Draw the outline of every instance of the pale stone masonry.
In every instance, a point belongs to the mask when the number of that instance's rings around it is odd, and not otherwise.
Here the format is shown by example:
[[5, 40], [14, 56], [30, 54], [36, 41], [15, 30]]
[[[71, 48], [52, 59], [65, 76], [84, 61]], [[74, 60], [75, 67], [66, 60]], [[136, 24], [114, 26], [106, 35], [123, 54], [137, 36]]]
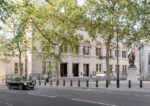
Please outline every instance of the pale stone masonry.
[[[98, 49], [95, 48], [101, 48], [99, 49], [101, 56], [106, 56], [106, 48], [104, 44], [104, 41], [99, 37], [95, 40], [97, 41], [92, 41], [91, 39], [86, 32], [82, 31], [78, 31], [77, 33], [83, 34], [84, 38], [81, 42], [79, 47], [78, 48], [78, 54], [72, 54], [68, 52], [64, 54], [66, 55], [64, 56], [63, 57], [61, 66], [60, 64], [61, 70], [61, 76], [64, 77], [86, 77], [91, 75], [94, 76], [106, 73], [106, 63], [105, 59], [101, 59], [97, 58], [100, 56], [96, 56], [96, 51], [98, 52]], [[119, 44], [119, 65], [120, 75], [126, 75], [127, 69], [129, 64], [128, 63], [128, 55], [130, 52], [132, 50], [134, 51], [136, 58], [135, 63], [137, 70], [137, 75], [139, 75], [139, 51], [135, 49], [131, 49], [129, 50], [123, 45], [120, 42]], [[38, 56], [31, 54], [30, 53], [30, 58], [28, 62], [28, 74], [35, 74], [42, 73], [42, 61], [38, 58], [37, 58]], [[116, 55], [115, 50], [117, 49], [111, 49], [111, 51], [110, 53], [113, 58], [114, 59], [110, 59], [110, 63], [112, 72], [112, 75], [116, 75], [115, 68], [117, 63], [115, 54]], [[40, 48], [39, 43], [35, 43], [34, 45], [36, 45], [40, 52]], [[51, 69], [52, 72], [55, 73], [55, 69]], [[45, 68], [45, 72], [46, 74], [46, 70]]]
[[[9, 54], [11, 55], [7, 56], [7, 59], [10, 61], [7, 63], [0, 62], [0, 81], [5, 80], [7, 76], [13, 76], [14, 75], [19, 76], [20, 74], [19, 69], [18, 71], [19, 65], [18, 59], [19, 61], [18, 56], [17, 54], [13, 55], [15, 54]], [[24, 72], [25, 68], [24, 64], [25, 66], [24, 62], [25, 64], [24, 56], [22, 56], [22, 66], [23, 64], [22, 69], [23, 75], [25, 75], [25, 70]], [[0, 58], [5, 58], [1, 56]]]
[[140, 71], [142, 78], [146, 79], [150, 79], [150, 44], [143, 43], [145, 44], [143, 44], [144, 46], [140, 51]]
[[[78, 52], [77, 54], [73, 54], [69, 52], [64, 53], [63, 60], [62, 58], [62, 63], [60, 64], [61, 72], [61, 77], [83, 77], [98, 76], [106, 73], [106, 63], [105, 59], [99, 59], [99, 56], [106, 56], [106, 47], [105, 47], [103, 39], [98, 36], [99, 37], [95, 40], [97, 41], [92, 41], [87, 32], [82, 31], [78, 31], [77, 33], [82, 34], [84, 38], [80, 43], [79, 47], [78, 48]], [[43, 74], [45, 73], [46, 74], [49, 72], [51, 72], [53, 76], [56, 76], [56, 72], [55, 68], [49, 70], [45, 67], [48, 65], [48, 61], [42, 61], [36, 53], [32, 54], [31, 52], [27, 52], [27, 74], [30, 75], [34, 75]], [[125, 75], [127, 74], [128, 62], [128, 55], [130, 52], [132, 50], [134, 51], [136, 58], [135, 63], [137, 70], [137, 75], [139, 75], [139, 51], [135, 49], [129, 49], [120, 43], [119, 44], [119, 65], [120, 75]], [[11, 58], [11, 62], [7, 64], [5, 63], [0, 63], [0, 75], [2, 76], [11, 75], [19, 75], [19, 71], [17, 74], [15, 72], [17, 66], [14, 65], [17, 63], [18, 63], [18, 57], [9, 57]], [[110, 66], [111, 71], [111, 75], [117, 76], [116, 75], [116, 67], [117, 63], [116, 58], [116, 54], [117, 52], [115, 48], [112, 48], [110, 51], [110, 56], [114, 57], [110, 59], [110, 63], [111, 67]], [[39, 42], [35, 41], [31, 46], [36, 46], [39, 52], [41, 51]], [[23, 73], [25, 76], [25, 62], [24, 55], [22, 60], [23, 66]], [[58, 52], [58, 47], [56, 47], [56, 52]], [[30, 36], [32, 34], [31, 32]]]

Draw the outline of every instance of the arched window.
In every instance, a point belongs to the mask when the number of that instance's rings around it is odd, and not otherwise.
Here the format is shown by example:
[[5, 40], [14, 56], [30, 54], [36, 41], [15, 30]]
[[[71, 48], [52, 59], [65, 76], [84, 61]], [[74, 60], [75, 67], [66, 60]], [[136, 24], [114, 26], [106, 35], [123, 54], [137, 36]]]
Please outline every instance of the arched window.
[[96, 45], [96, 49], [95, 47], [96, 50], [95, 55], [98, 56], [102, 56], [102, 47], [100, 42], [99, 41]]
[[123, 47], [122, 50], [122, 58], [127, 58], [127, 51], [126, 47]]
[[[120, 45], [118, 45], [118, 57], [120, 57]], [[117, 57], [117, 48], [115, 51], [115, 57]]]
[[82, 51], [83, 55], [89, 55], [90, 53], [90, 41], [86, 40], [81, 43], [82, 45]]

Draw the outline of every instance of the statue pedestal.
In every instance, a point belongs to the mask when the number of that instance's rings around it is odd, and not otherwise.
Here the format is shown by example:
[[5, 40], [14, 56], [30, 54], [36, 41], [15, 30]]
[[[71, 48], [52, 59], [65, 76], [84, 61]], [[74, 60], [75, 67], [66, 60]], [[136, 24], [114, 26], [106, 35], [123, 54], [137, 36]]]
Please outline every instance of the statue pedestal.
[[131, 67], [130, 65], [127, 70], [128, 75], [127, 76], [127, 81], [131, 80], [131, 84], [132, 82], [135, 83], [133, 82], [138, 82], [138, 78], [136, 74], [136, 72], [137, 68], [134, 66]]

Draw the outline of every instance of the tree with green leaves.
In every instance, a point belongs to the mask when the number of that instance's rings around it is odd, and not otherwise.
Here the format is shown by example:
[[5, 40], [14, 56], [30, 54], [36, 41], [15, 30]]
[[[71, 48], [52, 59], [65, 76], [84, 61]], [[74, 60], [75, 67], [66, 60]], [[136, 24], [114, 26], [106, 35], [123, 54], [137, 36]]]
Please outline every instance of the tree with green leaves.
[[105, 43], [106, 49], [106, 63], [107, 75], [107, 79], [110, 85], [110, 72], [109, 57], [109, 53], [110, 47], [114, 45], [116, 41], [116, 38], [117, 28], [119, 32], [119, 40], [121, 41], [125, 41], [128, 39], [126, 38], [131, 38], [138, 32], [135, 27], [137, 24], [138, 19], [136, 21], [138, 14], [135, 13], [137, 13], [139, 9], [139, 5], [137, 1], [125, 0], [87, 0], [85, 6], [83, 7], [87, 10], [85, 14], [85, 22], [83, 23], [85, 27], [85, 30], [88, 31], [89, 34], [94, 40], [97, 36], [97, 34], [100, 34], [103, 39]]
[[[6, 1], [8, 0], [1, 0], [0, 3], [0, 22], [5, 23], [6, 23], [6, 19], [14, 12], [14, 4], [12, 0]], [[1, 27], [3, 26], [0, 26], [0, 28]], [[1, 29], [2, 29], [3, 28], [1, 28]]]
[[0, 38], [0, 62], [5, 63], [9, 63], [11, 61], [9, 57], [10, 54], [14, 54], [12, 51], [12, 50], [11, 46], [9, 42], [10, 42], [10, 39], [8, 39], [4, 36], [1, 35]]
[[[41, 52], [44, 57], [46, 56], [47, 59], [52, 58], [55, 60], [56, 66], [56, 74], [58, 82], [60, 82], [60, 65], [63, 54], [62, 54], [64, 46], [69, 46], [70, 48], [74, 48], [78, 46], [79, 42], [81, 39], [82, 38], [81, 35], [77, 34], [76, 33], [78, 27], [80, 23], [80, 20], [82, 16], [82, 12], [80, 6], [78, 5], [76, 0], [51, 0], [44, 3], [46, 4], [43, 5], [35, 6], [33, 7], [35, 11], [32, 13], [31, 18], [31, 23], [33, 24], [34, 30], [34, 37], [36, 37], [36, 40], [39, 41], [43, 50], [42, 52]], [[69, 49], [72, 50], [74, 49]], [[56, 49], [57, 47], [57, 51]]]
[[18, 2], [14, 3], [16, 7], [15, 9], [14, 7], [14, 12], [9, 16], [10, 17], [6, 19], [7, 21], [7, 23], [4, 23], [3, 26], [3, 33], [4, 31], [6, 36], [7, 34], [7, 41], [9, 42], [2, 42], [4, 43], [3, 45], [5, 49], [6, 50], [2, 52], [5, 54], [9, 51], [10, 52], [17, 53], [19, 54], [18, 58], [19, 62], [19, 72], [22, 77], [23, 73], [23, 69], [21, 72], [22, 58], [22, 54], [27, 51], [30, 45], [30, 41], [31, 41], [29, 36], [26, 36], [28, 32], [28, 30], [26, 30], [29, 25], [29, 20], [25, 13], [26, 13], [24, 9], [25, 9], [24, 6], [24, 2]]

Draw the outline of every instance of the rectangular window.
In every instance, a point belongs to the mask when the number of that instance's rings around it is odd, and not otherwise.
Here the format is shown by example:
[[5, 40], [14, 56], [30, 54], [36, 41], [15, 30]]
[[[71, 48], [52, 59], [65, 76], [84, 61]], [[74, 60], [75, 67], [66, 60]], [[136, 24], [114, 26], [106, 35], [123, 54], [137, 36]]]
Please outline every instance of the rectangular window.
[[15, 67], [14, 71], [15, 69], [14, 73], [17, 74], [18, 74], [18, 63], [15, 63]]
[[[115, 57], [117, 57], [117, 50], [115, 50]], [[119, 49], [118, 51], [118, 58], [119, 56]]]
[[101, 64], [99, 64], [99, 71], [101, 71]]
[[118, 68], [119, 69], [117, 70], [117, 65], [115, 65], [115, 70], [116, 74], [117, 72], [119, 70], [120, 71], [120, 65], [118, 65]]
[[124, 72], [124, 64], [122, 67], [122, 72]]
[[42, 73], [45, 74], [50, 72], [50, 70], [51, 62], [47, 61], [42, 61]]
[[126, 51], [122, 51], [122, 58], [127, 58]]
[[124, 69], [126, 73], [127, 69], [127, 65], [125, 65], [125, 69]]
[[89, 46], [83, 46], [83, 55], [89, 55]]
[[42, 73], [45, 74], [46, 72], [46, 62], [44, 60], [42, 63]]
[[[15, 63], [14, 73], [17, 74], [19, 74], [19, 63]], [[23, 74], [23, 63], [21, 63], [20, 68], [20, 74]]]
[[96, 71], [98, 71], [98, 64], [96, 64]]
[[101, 71], [101, 64], [96, 64], [96, 69], [97, 73], [99, 71]]
[[96, 48], [96, 56], [98, 56], [98, 48]]
[[83, 55], [87, 54], [85, 52], [85, 48], [87, 47], [83, 46], [83, 50], [81, 51], [83, 51]]
[[122, 75], [126, 75], [126, 72], [127, 68], [126, 70], [127, 66], [125, 65], [123, 65], [122, 68]]
[[96, 48], [96, 56], [101, 56], [101, 48]]

